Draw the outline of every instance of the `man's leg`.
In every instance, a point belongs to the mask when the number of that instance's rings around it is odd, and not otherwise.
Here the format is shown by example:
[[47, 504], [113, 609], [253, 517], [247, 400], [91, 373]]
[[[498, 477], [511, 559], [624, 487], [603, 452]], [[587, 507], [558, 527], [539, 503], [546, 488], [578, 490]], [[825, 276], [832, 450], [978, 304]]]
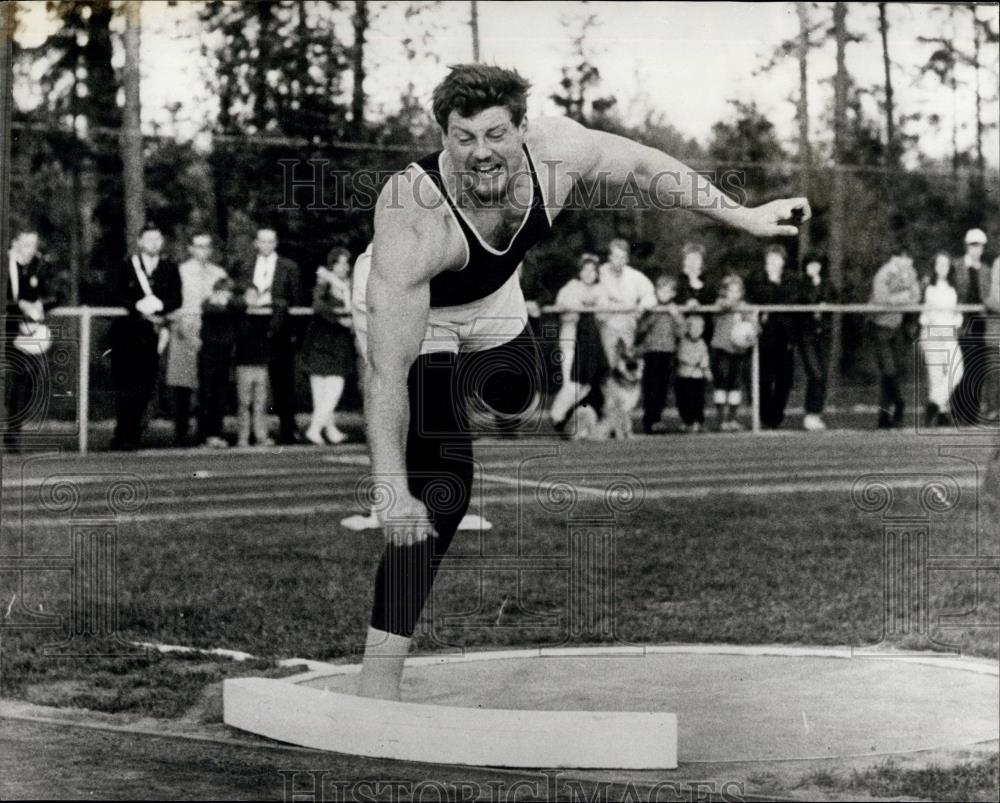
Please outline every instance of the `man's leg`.
[[801, 356], [807, 379], [807, 384], [805, 402], [805, 413], [816, 415], [823, 411], [823, 400], [825, 393], [825, 373], [822, 366], [821, 343], [817, 337], [804, 336], [801, 345]]
[[650, 352], [645, 355], [645, 363], [642, 380], [643, 404], [644, 408], [643, 427], [647, 433], [651, 431], [654, 424], [659, 423], [666, 402], [667, 390], [667, 383], [669, 379], [668, 354], [660, 352]]
[[268, 364], [268, 372], [274, 411], [279, 419], [279, 442], [289, 443], [294, 440], [297, 429], [295, 418], [295, 398], [294, 387], [295, 375], [294, 364], [295, 354], [290, 342], [275, 344], [275, 353]]
[[794, 376], [794, 353], [790, 345], [785, 345], [780, 352], [780, 356], [774, 394], [774, 412], [775, 426], [779, 426], [784, 419], [787, 404], [793, 384]]
[[962, 379], [957, 383], [952, 400], [952, 410], [955, 423], [965, 425], [975, 425], [980, 419], [980, 407], [989, 359], [985, 334], [985, 319], [978, 316], [970, 317], [967, 322], [965, 332], [959, 339], [964, 367]]
[[[19, 353], [18, 357], [21, 364], [15, 366], [16, 370], [9, 373], [6, 389], [8, 401], [6, 415], [7, 424], [4, 441], [4, 446], [13, 453], [20, 448], [20, 433], [22, 426], [30, 416], [33, 401], [37, 394], [43, 393], [46, 376], [45, 357]], [[13, 344], [8, 344], [7, 349], [14, 349]]]
[[895, 330], [873, 324], [872, 329], [874, 337], [875, 355], [880, 377], [880, 390], [878, 424], [880, 428], [889, 428], [892, 423], [892, 411], [897, 393], [896, 367], [891, 344]]
[[192, 389], [187, 387], [175, 386], [173, 390], [174, 420], [174, 443], [179, 446], [186, 445], [189, 433], [192, 395]]
[[774, 412], [775, 362], [774, 347], [772, 343], [762, 341], [760, 348], [759, 378], [760, 396], [759, 406], [761, 423], [766, 427], [772, 428], [776, 425]]
[[462, 424], [458, 384], [455, 380], [457, 357], [449, 352], [419, 356], [410, 371], [408, 382], [410, 417], [406, 448], [409, 493], [424, 503], [435, 526], [436, 536], [413, 546], [386, 545], [376, 576], [372, 613], [367, 637], [359, 693], [364, 696], [398, 700], [404, 661], [417, 623], [442, 560], [469, 505], [473, 474], [471, 437]]

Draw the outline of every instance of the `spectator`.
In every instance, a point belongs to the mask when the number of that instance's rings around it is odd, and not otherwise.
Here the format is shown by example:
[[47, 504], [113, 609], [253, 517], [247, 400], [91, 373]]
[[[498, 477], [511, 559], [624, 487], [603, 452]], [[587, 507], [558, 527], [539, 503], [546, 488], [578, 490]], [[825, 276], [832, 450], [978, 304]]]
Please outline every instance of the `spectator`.
[[[827, 428], [822, 418], [826, 400], [831, 340], [832, 317], [830, 313], [812, 312], [800, 315], [799, 349], [807, 381], [803, 427], [808, 431], [822, 431]], [[818, 255], [807, 255], [802, 263], [803, 269], [799, 299], [799, 303], [812, 305], [836, 303], [840, 297], [828, 278], [826, 260]]]
[[682, 248], [682, 272], [677, 291], [677, 303], [683, 306], [704, 305], [709, 305], [716, 301], [711, 289], [703, 279], [705, 249], [702, 244], [688, 242]]
[[709, 350], [703, 338], [704, 332], [704, 320], [701, 315], [692, 314], [687, 317], [685, 333], [678, 344], [677, 355], [677, 374], [675, 390], [678, 412], [681, 418], [685, 432], [702, 432], [704, 425], [704, 410], [706, 383], [712, 379]]
[[983, 423], [1000, 404], [997, 385], [1000, 380], [997, 352], [997, 339], [1000, 335], [1000, 319], [990, 320], [990, 312], [996, 315], [998, 304], [995, 294], [991, 294], [991, 269], [982, 261], [987, 238], [982, 229], [971, 229], [965, 235], [965, 255], [955, 262], [954, 281], [960, 304], [988, 304], [987, 315], [969, 313], [966, 317], [965, 329], [959, 339], [965, 370], [961, 381], [956, 386], [952, 401], [952, 410], [956, 423], [963, 425]]
[[235, 351], [238, 411], [238, 429], [237, 446], [249, 447], [251, 432], [257, 446], [269, 446], [275, 443], [269, 436], [266, 415], [268, 388], [268, 366], [272, 359], [270, 351], [273, 340], [270, 334], [273, 321], [266, 314], [254, 313], [255, 309], [263, 306], [258, 285], [254, 283], [243, 287], [241, 308], [245, 311], [238, 323]]
[[305, 436], [307, 440], [317, 445], [342, 443], [348, 437], [337, 428], [334, 419], [334, 412], [344, 390], [345, 378], [353, 373], [353, 341], [351, 316], [350, 255], [346, 248], [334, 248], [328, 253], [327, 266], [321, 266], [317, 271], [317, 279], [313, 294], [313, 316], [306, 334], [303, 347], [304, 365], [309, 374], [313, 408], [311, 422]]
[[298, 264], [277, 254], [278, 239], [275, 230], [261, 227], [257, 232], [255, 241], [256, 259], [242, 266], [235, 277], [242, 286], [253, 284], [257, 289], [257, 307], [271, 307], [272, 313], [267, 331], [269, 360], [267, 365], [274, 411], [279, 417], [278, 443], [291, 444], [300, 441], [295, 419], [296, 408], [294, 383], [295, 377], [293, 328], [289, 308], [297, 304], [300, 297], [300, 281]]
[[32, 408], [32, 400], [43, 388], [38, 384], [46, 376], [46, 359], [44, 355], [51, 343], [51, 334], [45, 324], [45, 312], [57, 302], [55, 288], [39, 254], [39, 237], [35, 231], [23, 231], [13, 238], [8, 257], [8, 275], [5, 331], [8, 350], [17, 350], [16, 362], [12, 355], [7, 356], [8, 367], [5, 384], [6, 404], [6, 417], [4, 429], [4, 447], [12, 453], [20, 449], [20, 430]]
[[667, 274], [662, 274], [657, 277], [655, 288], [658, 305], [668, 307], [666, 312], [647, 311], [639, 323], [638, 334], [640, 346], [639, 351], [644, 360], [642, 391], [644, 412], [643, 419], [643, 429], [647, 434], [662, 433], [666, 431], [662, 418], [668, 395], [668, 388], [673, 384], [675, 371], [677, 342], [685, 330], [685, 322], [676, 303], [677, 278]]
[[147, 224], [140, 235], [137, 251], [122, 264], [117, 284], [112, 296], [114, 305], [126, 307], [127, 316], [114, 318], [110, 331], [112, 373], [114, 382], [117, 420], [111, 448], [121, 450], [134, 450], [140, 445], [146, 411], [154, 392], [159, 371], [160, 337], [164, 317], [175, 310], [182, 304], [181, 281], [177, 266], [161, 257], [164, 241], [162, 234], [156, 224]]
[[201, 336], [202, 344], [198, 354], [199, 430], [199, 439], [203, 445], [212, 448], [226, 448], [229, 444], [223, 437], [223, 421], [229, 396], [238, 322], [243, 302], [234, 298], [234, 283], [227, 275], [217, 279], [208, 298], [202, 303]]
[[956, 309], [958, 302], [958, 294], [954, 284], [954, 267], [947, 252], [940, 251], [935, 255], [924, 293], [924, 310], [920, 316], [921, 334], [920, 343], [928, 378], [928, 400], [925, 413], [925, 426], [932, 427], [948, 423], [952, 395], [964, 372], [962, 355], [959, 347], [958, 338], [963, 316]]
[[[761, 331], [759, 340], [760, 406], [760, 419], [763, 428], [776, 429], [781, 425], [794, 378], [794, 350], [796, 339], [794, 317], [791, 313], [765, 312], [760, 315]], [[765, 249], [764, 271], [753, 274], [747, 284], [747, 298], [750, 303], [764, 305], [793, 304], [797, 299], [798, 290], [795, 280], [784, 272], [787, 254], [783, 246], [774, 244]]]
[[628, 265], [630, 251], [628, 243], [622, 239], [614, 239], [609, 244], [609, 260], [599, 268], [599, 279], [606, 305], [613, 309], [620, 309], [624, 312], [597, 315], [607, 363], [612, 366], [617, 360], [619, 339], [627, 350], [635, 346], [637, 325], [642, 312], [656, 306], [656, 296], [652, 282], [642, 273]]
[[[879, 428], [893, 428], [902, 426], [905, 406], [900, 386], [900, 376], [907, 357], [908, 339], [903, 323], [904, 314], [895, 312], [875, 313], [872, 323], [881, 384], [878, 424]], [[893, 246], [890, 260], [879, 269], [874, 279], [871, 303], [877, 305], [912, 305], [920, 302], [919, 283], [908, 248], [902, 242]]]
[[174, 443], [177, 447], [187, 445], [193, 392], [198, 388], [198, 354], [202, 342], [200, 333], [202, 305], [211, 293], [215, 283], [226, 274], [224, 269], [210, 261], [212, 242], [210, 234], [201, 233], [193, 235], [189, 247], [190, 258], [179, 266], [182, 295], [181, 306], [168, 316], [170, 336], [169, 350], [167, 355], [166, 384], [173, 389], [173, 401], [175, 430]]
[[[678, 283], [677, 302], [683, 307], [691, 307], [714, 304], [717, 296], [703, 278], [704, 271], [705, 247], [699, 243], [687, 242], [682, 248], [682, 272]], [[698, 313], [703, 316], [705, 323], [705, 338], [708, 343], [712, 340], [714, 323], [711, 315], [707, 313]]]
[[563, 286], [556, 295], [555, 304], [567, 310], [561, 314], [561, 326], [559, 335], [561, 380], [560, 389], [553, 402], [551, 413], [553, 424], [558, 430], [564, 426], [569, 412], [595, 389], [599, 389], [609, 369], [609, 365], [594, 312], [580, 311], [608, 305], [602, 285], [598, 281], [598, 256], [588, 253], [581, 256], [578, 263], [578, 275]]
[[744, 301], [744, 283], [739, 276], [732, 274], [723, 279], [720, 285], [720, 296], [717, 302], [725, 311], [718, 315], [711, 342], [712, 370], [714, 381], [714, 401], [717, 413], [719, 431], [738, 431], [743, 428], [737, 419], [743, 396], [743, 388], [747, 384], [749, 352], [756, 337], [757, 326], [754, 313], [739, 310]]

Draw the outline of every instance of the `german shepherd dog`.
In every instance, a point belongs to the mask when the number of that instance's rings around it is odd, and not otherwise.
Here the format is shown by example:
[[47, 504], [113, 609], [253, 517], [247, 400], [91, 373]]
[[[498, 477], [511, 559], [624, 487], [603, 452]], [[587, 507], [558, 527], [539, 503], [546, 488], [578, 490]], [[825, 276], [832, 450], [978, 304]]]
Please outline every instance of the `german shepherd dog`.
[[616, 349], [616, 358], [602, 387], [604, 398], [603, 413], [599, 428], [602, 438], [629, 439], [633, 433], [632, 413], [639, 403], [644, 364], [641, 358], [635, 354], [634, 349], [626, 346], [623, 340], [619, 339]]

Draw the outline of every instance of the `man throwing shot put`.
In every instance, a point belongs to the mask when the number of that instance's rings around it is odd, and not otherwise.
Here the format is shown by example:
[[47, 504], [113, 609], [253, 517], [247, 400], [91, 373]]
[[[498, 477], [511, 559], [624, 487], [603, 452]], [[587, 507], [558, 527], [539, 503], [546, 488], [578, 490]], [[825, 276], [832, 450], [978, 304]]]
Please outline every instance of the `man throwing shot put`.
[[409, 165], [383, 188], [377, 203], [373, 244], [359, 260], [358, 277], [370, 269], [364, 293], [358, 292], [358, 336], [367, 356], [365, 402], [374, 487], [385, 503], [380, 512], [387, 543], [377, 574], [360, 686], [361, 695], [398, 700], [403, 667], [414, 630], [440, 564], [470, 502], [473, 473], [471, 430], [475, 422], [488, 421], [503, 432], [534, 411], [541, 378], [517, 270], [528, 249], [545, 237], [578, 181], [633, 182], [660, 202], [670, 201], [761, 237], [797, 234], [791, 218], [808, 219], [810, 212], [806, 198], [780, 200], [752, 209], [740, 206], [670, 155], [619, 136], [590, 130], [567, 118], [526, 119], [528, 83], [514, 71], [486, 65], [454, 66], [433, 93], [433, 113], [441, 129], [443, 149]]

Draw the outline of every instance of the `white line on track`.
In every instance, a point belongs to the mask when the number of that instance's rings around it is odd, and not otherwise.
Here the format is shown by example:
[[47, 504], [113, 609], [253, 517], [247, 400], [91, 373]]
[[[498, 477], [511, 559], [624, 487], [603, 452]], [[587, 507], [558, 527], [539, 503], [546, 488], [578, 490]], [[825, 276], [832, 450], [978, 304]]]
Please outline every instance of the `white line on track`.
[[[277, 509], [274, 505], [192, 510], [177, 509], [166, 515], [162, 513], [140, 513], [119, 517], [119, 523], [138, 523], [223, 520], [228, 519], [270, 519], [291, 517], [359, 513], [359, 507], [352, 500], [345, 503], [320, 503], [284, 506]], [[823, 482], [793, 482], [777, 484], [756, 484], [732, 487], [706, 486], [646, 489], [644, 500], [678, 500], [728, 496], [753, 497], [824, 493], [849, 493], [854, 482], [832, 480]], [[486, 482], [516, 488], [518, 492], [497, 494], [489, 492], [474, 495], [473, 506], [483, 505], [482, 513], [490, 513], [486, 508], [490, 505], [531, 502], [531, 492], [548, 488], [550, 484], [533, 481], [519, 481], [513, 478], [489, 476], [482, 477]], [[67, 517], [28, 518], [21, 522], [7, 521], [6, 525], [12, 528], [19, 526], [27, 528], [62, 527], [72, 523], [86, 524], [86, 519], [75, 520]], [[590, 486], [573, 486], [581, 496], [603, 500], [606, 491]], [[919, 488], [926, 482], [924, 478], [917, 477], [911, 480], [899, 479], [894, 481], [895, 488]], [[979, 487], [973, 476], [956, 479], [960, 488], [967, 491]]]

